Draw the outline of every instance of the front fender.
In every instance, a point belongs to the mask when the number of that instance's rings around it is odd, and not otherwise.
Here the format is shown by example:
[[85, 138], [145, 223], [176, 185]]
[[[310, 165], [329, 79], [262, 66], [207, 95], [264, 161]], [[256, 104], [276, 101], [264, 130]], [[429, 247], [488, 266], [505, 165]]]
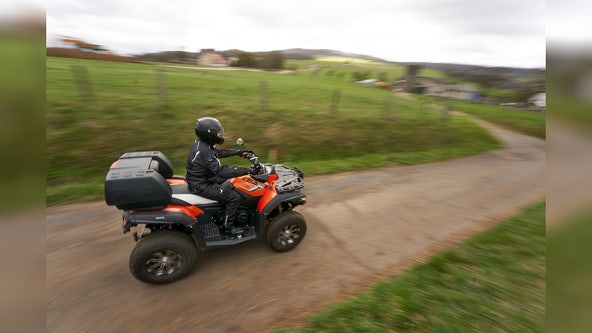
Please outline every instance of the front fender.
[[257, 224], [258, 228], [256, 228], [257, 234], [261, 237], [265, 237], [264, 233], [267, 227], [267, 220], [270, 215], [274, 210], [279, 209], [282, 203], [289, 203], [293, 207], [299, 205], [304, 205], [306, 202], [306, 196], [303, 191], [299, 191], [295, 192], [283, 193], [277, 195], [267, 203], [267, 205], [259, 212], [258, 217], [259, 220]]
[[304, 204], [306, 203], [306, 196], [303, 192], [299, 191], [298, 192], [294, 192], [277, 194], [274, 198], [269, 201], [261, 211], [261, 214], [266, 217], [282, 203], [285, 202], [289, 202], [294, 206]]

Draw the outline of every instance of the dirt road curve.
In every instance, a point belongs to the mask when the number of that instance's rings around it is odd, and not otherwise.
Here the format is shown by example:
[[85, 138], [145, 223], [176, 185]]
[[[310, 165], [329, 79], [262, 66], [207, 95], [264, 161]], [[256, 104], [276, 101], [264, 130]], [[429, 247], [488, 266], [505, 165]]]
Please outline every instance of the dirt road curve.
[[211, 251], [201, 254], [198, 266], [189, 277], [171, 285], [155, 286], [140, 283], [128, 272], [128, 256], [134, 245], [130, 235], [121, 235], [119, 211], [101, 202], [54, 207], [47, 209], [47, 327], [50, 332], [264, 332], [282, 324], [295, 324], [329, 304], [364, 290], [374, 281], [397, 274], [439, 250], [451, 246], [469, 235], [486, 228], [522, 207], [545, 197], [545, 141], [512, 133], [479, 121], [506, 142], [508, 148], [447, 162], [305, 178], [309, 204], [299, 209], [307, 219], [309, 227], [307, 238], [293, 251], [281, 254], [273, 252], [261, 242], [248, 243], [234, 248]]

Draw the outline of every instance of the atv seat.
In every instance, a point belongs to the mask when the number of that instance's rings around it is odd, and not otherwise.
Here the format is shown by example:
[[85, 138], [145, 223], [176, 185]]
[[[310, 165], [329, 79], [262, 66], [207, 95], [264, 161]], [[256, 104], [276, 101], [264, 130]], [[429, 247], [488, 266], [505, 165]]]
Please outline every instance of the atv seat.
[[218, 202], [192, 193], [186, 183], [180, 184], [171, 184], [172, 194], [171, 203], [178, 205], [197, 205], [201, 206], [206, 205], [211, 205], [218, 204]]

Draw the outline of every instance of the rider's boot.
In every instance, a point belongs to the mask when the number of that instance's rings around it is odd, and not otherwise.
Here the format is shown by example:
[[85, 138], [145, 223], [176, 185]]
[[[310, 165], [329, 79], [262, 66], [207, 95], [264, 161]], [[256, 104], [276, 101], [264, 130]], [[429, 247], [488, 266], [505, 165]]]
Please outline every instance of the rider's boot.
[[234, 221], [233, 220], [229, 220], [229, 216], [225, 216], [222, 225], [222, 229], [225, 234], [231, 236], [238, 236], [242, 234], [244, 230], [242, 228], [238, 228], [234, 226]]

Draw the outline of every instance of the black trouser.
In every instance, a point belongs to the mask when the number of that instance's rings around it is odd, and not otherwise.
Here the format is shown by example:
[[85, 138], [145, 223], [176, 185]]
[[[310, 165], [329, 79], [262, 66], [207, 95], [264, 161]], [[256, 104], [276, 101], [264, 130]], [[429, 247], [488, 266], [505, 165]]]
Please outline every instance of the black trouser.
[[227, 222], [230, 226], [230, 224], [234, 223], [237, 214], [241, 199], [240, 195], [234, 191], [224, 189], [219, 185], [213, 183], [209, 183], [203, 185], [191, 186], [192, 192], [196, 194], [204, 197], [209, 199], [217, 201], [225, 205], [225, 214], [227, 217]]

